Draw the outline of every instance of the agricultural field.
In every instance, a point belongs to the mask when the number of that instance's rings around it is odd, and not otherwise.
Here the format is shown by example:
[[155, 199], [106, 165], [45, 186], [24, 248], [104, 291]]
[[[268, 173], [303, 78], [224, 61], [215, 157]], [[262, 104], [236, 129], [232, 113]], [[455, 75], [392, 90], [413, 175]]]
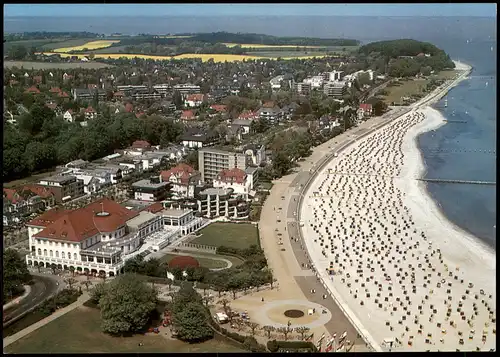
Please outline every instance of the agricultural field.
[[[81, 306], [42, 327], [4, 348], [4, 352], [11, 354], [24, 353], [52, 353], [56, 354], [67, 353], [146, 353], [150, 352], [163, 353], [174, 352], [178, 353], [225, 352], [244, 352], [243, 350], [228, 343], [220, 337], [201, 343], [191, 344], [170, 338], [165, 335], [165, 330], [160, 334], [137, 334], [127, 337], [114, 337], [101, 332], [101, 320], [99, 310], [85, 306]], [[139, 343], [143, 344], [139, 348]]]
[[65, 40], [63, 39], [39, 39], [35, 40], [29, 40], [13, 41], [5, 42], [3, 45], [4, 53], [8, 52], [12, 46], [23, 46], [28, 49], [32, 47], [43, 47], [61, 43]]
[[260, 57], [273, 58], [298, 58], [314, 56], [321, 57], [325, 56], [327, 52], [311, 51], [260, 51], [258, 52], [251, 52], [252, 55]]
[[239, 45], [243, 48], [249, 48], [258, 49], [263, 48], [261, 49], [276, 48], [298, 48], [296, 47], [303, 48], [324, 48], [328, 46], [308, 46], [288, 45], [273, 45], [253, 44], [243, 44], [227, 43], [223, 43], [225, 46], [231, 48]]
[[96, 62], [85, 62], [63, 63], [35, 62], [24, 61], [4, 61], [4, 68], [10, 68], [15, 67], [27, 69], [41, 70], [54, 69], [70, 69], [74, 68], [91, 69], [96, 69], [100, 68], [113, 67], [112, 65]]
[[90, 42], [90, 39], [86, 38], [82, 38], [78, 39], [65, 39], [61, 41], [59, 41], [48, 43], [42, 46], [42, 50], [47, 51], [53, 51], [54, 49], [61, 48], [79, 46], [84, 44]]
[[224, 246], [241, 249], [249, 248], [252, 245], [259, 245], [258, 230], [257, 226], [249, 223], [221, 223], [217, 222], [211, 224], [207, 227], [199, 231], [200, 236], [191, 241], [190, 243], [213, 246]]
[[[200, 58], [204, 62], [212, 59], [216, 62], [233, 62], [247, 60], [272, 59], [277, 59], [277, 57], [268, 57], [245, 55], [215, 54], [184, 54], [176, 56], [168, 56], [146, 55], [136, 54], [114, 53], [94, 53], [95, 58], [114, 59], [118, 59], [123, 57], [131, 59], [136, 58], [156, 60], [185, 59]], [[73, 54], [65, 53], [45, 52], [44, 55], [59, 55], [64, 58], [75, 56], [79, 58], [88, 57], [88, 54]], [[323, 54], [321, 55], [316, 55], [285, 57], [280, 57], [284, 60], [299, 59], [310, 59], [315, 57], [320, 58], [327, 56]]]
[[187, 38], [191, 38], [194, 36], [190, 35], [160, 35], [159, 38], [172, 39], [178, 39]]
[[100, 41], [95, 41], [87, 42], [81, 45], [77, 46], [65, 47], [53, 49], [53, 52], [60, 53], [67, 53], [73, 51], [91, 50], [99, 49], [109, 47], [113, 44], [118, 43], [121, 41], [119, 40], [98, 40]]

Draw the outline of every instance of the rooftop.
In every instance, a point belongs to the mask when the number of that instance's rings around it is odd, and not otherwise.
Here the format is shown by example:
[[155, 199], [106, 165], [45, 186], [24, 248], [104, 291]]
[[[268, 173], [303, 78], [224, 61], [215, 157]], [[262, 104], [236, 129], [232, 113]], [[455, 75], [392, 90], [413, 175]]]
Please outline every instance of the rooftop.
[[133, 228], [137, 228], [141, 226], [142, 224], [147, 223], [147, 222], [157, 218], [158, 217], [154, 214], [146, 211], [140, 211], [139, 214], [127, 222], [127, 225]]
[[170, 208], [166, 208], [158, 213], [166, 217], [178, 218], [183, 216], [193, 211], [189, 209], [182, 209]]
[[144, 179], [133, 183], [132, 185], [133, 187], [150, 188], [159, 188], [168, 186], [171, 183], [167, 182], [160, 182], [158, 183], [150, 181], [152, 180], [146, 179]]

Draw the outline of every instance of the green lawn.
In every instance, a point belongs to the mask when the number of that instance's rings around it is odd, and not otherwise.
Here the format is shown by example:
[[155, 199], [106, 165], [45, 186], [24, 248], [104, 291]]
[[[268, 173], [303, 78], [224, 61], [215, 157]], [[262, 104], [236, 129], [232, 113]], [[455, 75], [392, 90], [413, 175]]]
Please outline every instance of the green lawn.
[[399, 83], [394, 86], [388, 86], [384, 89], [389, 93], [384, 97], [384, 101], [389, 105], [392, 105], [392, 102], [400, 103], [402, 97], [409, 97], [413, 94], [424, 94], [423, 90], [429, 81], [424, 79], [425, 80], [400, 80]]
[[[190, 344], [175, 340], [168, 339], [161, 335], [135, 335], [131, 337], [113, 337], [100, 332], [100, 312], [96, 309], [83, 306], [72, 311], [4, 348], [4, 352], [9, 353], [107, 353], [111, 352], [118, 353], [146, 353], [150, 352], [163, 353], [179, 352], [184, 353], [189, 352], [193, 353], [210, 352], [245, 352], [241, 349], [229, 344], [225, 341], [215, 339], [199, 344]], [[139, 347], [139, 343], [145, 344]]]
[[246, 223], [237, 224], [235, 223], [225, 223], [215, 222], [200, 231], [201, 237], [196, 238], [189, 243], [213, 246], [226, 246], [241, 249], [245, 249], [253, 245], [259, 245], [257, 226], [252, 224]]
[[[197, 253], [193, 253], [193, 257], [199, 262], [201, 266], [210, 269], [215, 269], [226, 268], [227, 264], [223, 261], [210, 258], [222, 258], [226, 259], [230, 261], [235, 265], [239, 265], [243, 263], [241, 260], [235, 257], [222, 255], [206, 254], [195, 252]], [[167, 263], [176, 256], [180, 256], [177, 254], [167, 254], [161, 258], [161, 261], [166, 261]]]

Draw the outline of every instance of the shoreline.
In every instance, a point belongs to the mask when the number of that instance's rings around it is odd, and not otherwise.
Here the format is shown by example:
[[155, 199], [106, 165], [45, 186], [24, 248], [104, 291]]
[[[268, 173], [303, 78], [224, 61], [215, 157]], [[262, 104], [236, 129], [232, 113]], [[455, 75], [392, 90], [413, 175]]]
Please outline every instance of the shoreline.
[[[423, 231], [428, 232], [429, 228], [427, 223], [431, 217], [433, 222], [432, 227], [436, 226], [439, 233], [435, 237], [436, 229], [430, 229], [435, 233], [430, 235], [432, 236], [432, 241], [440, 241], [439, 236], [445, 232], [444, 239], [452, 239], [456, 240], [457, 244], [448, 244], [446, 240], [443, 243], [440, 248], [443, 252], [444, 259], [458, 267], [461, 263], [460, 259], [465, 259], [466, 263], [475, 262], [479, 261], [478, 271], [475, 269], [465, 269], [466, 273], [462, 269], [460, 275], [471, 278], [464, 281], [472, 281], [485, 280], [486, 285], [490, 285], [487, 278], [492, 276], [489, 274], [484, 274], [484, 269], [488, 267], [496, 274], [495, 261], [496, 263], [495, 253], [478, 243], [483, 243], [474, 236], [457, 226], [445, 216], [427, 190], [425, 183], [414, 180], [415, 174], [419, 175], [426, 170], [422, 154], [417, 145], [417, 139], [420, 134], [434, 129], [446, 124], [442, 115], [436, 110], [429, 106], [442, 98], [450, 90], [463, 80], [470, 74], [472, 67], [454, 60], [458, 69], [464, 71], [458, 77], [444, 85], [441, 86], [419, 101], [410, 106], [412, 109], [411, 113], [398, 117], [391, 122], [389, 126], [397, 126], [397, 122], [407, 122], [418, 112], [425, 112], [426, 115], [424, 120], [416, 124], [412, 124], [408, 132], [403, 139], [405, 147], [402, 151], [406, 158], [403, 165], [407, 178], [411, 178], [404, 180], [394, 179], [394, 186], [400, 188], [403, 193], [403, 201], [411, 208], [411, 213], [416, 214], [420, 214], [420, 218], [414, 220]], [[324, 286], [329, 290], [338, 303], [346, 307], [345, 312], [350, 318], [355, 320], [359, 330], [365, 330], [366, 321], [366, 313], [371, 325], [372, 321], [369, 315], [376, 316], [375, 321], [381, 320], [388, 317], [388, 313], [380, 314], [380, 311], [374, 311], [373, 308], [365, 311], [367, 307], [354, 308], [352, 304], [355, 300], [351, 297], [346, 299], [351, 303], [345, 305], [347, 291], [339, 283], [333, 284], [333, 277], [330, 283], [330, 276], [324, 272], [327, 254], [323, 251], [324, 257], [318, 254], [318, 247], [314, 247], [310, 241], [306, 241], [306, 247], [316, 269], [318, 276], [322, 281]], [[369, 329], [379, 337], [375, 340], [369, 332], [363, 334], [370, 344], [377, 350], [381, 350], [379, 343], [382, 344], [380, 327], [373, 330]], [[312, 218], [310, 211], [318, 200], [317, 198], [302, 205], [299, 209], [304, 217]], [[318, 177], [316, 176], [311, 180], [311, 184], [303, 194], [309, 198], [314, 198], [309, 193], [313, 190], [313, 186], [316, 191], [321, 190], [321, 185], [318, 189]], [[317, 235], [312, 231], [307, 232], [309, 227], [304, 227], [302, 230], [302, 236], [312, 236], [320, 238], [322, 235]], [[351, 148], [360, 146], [367, 139], [365, 138], [358, 142], [352, 143], [346, 147], [347, 151]], [[338, 160], [332, 159], [320, 171], [322, 174]], [[436, 347], [422, 345], [418, 347], [422, 350], [429, 348], [436, 349]], [[452, 350], [452, 344], [441, 345], [446, 350]], [[340, 205], [338, 209], [342, 213], [351, 208], [344, 208]], [[368, 139], [381, 130], [377, 130], [367, 135]], [[406, 156], [413, 156], [414, 161], [409, 161]], [[425, 238], [420, 243], [432, 245], [431, 241], [424, 243]], [[415, 351], [415, 348], [404, 348], [401, 350], [411, 350]], [[447, 234], [452, 234], [453, 238], [446, 238]], [[358, 316], [365, 322], [365, 325], [359, 321]], [[309, 213], [305, 207], [309, 204], [310, 208]], [[455, 342], [455, 348], [459, 348], [458, 342]], [[496, 289], [487, 289], [494, 293]], [[407, 191], [414, 194], [407, 196]], [[343, 293], [339, 294], [338, 287]], [[356, 181], [356, 176], [351, 179]], [[429, 218], [429, 212], [433, 214]], [[459, 254], [463, 253], [464, 257]], [[481, 279], [480, 276], [486, 277]], [[319, 234], [315, 227], [315, 231]], [[482, 264], [486, 263], [486, 267]]]

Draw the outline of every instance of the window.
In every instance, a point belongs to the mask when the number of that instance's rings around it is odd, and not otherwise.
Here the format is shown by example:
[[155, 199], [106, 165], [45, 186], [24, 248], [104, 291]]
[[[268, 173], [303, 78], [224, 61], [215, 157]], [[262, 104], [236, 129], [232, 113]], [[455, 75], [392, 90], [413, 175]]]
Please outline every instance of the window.
[[44, 249], [44, 256], [47, 256], [47, 251], [48, 250]]
[[74, 253], [74, 260], [77, 260], [77, 253]]
[[51, 242], [50, 240], [49, 245], [52, 246], [53, 244], [52, 240]]
[[61, 258], [64, 259], [65, 259], [65, 252], [61, 252]]
[[55, 254], [56, 258], [59, 258], [59, 251], [56, 251]]
[[42, 255], [42, 252], [40, 248], [38, 248], [38, 250], [37, 255], [40, 256]]
[[51, 249], [49, 253], [50, 257], [53, 257], [53, 252]]

